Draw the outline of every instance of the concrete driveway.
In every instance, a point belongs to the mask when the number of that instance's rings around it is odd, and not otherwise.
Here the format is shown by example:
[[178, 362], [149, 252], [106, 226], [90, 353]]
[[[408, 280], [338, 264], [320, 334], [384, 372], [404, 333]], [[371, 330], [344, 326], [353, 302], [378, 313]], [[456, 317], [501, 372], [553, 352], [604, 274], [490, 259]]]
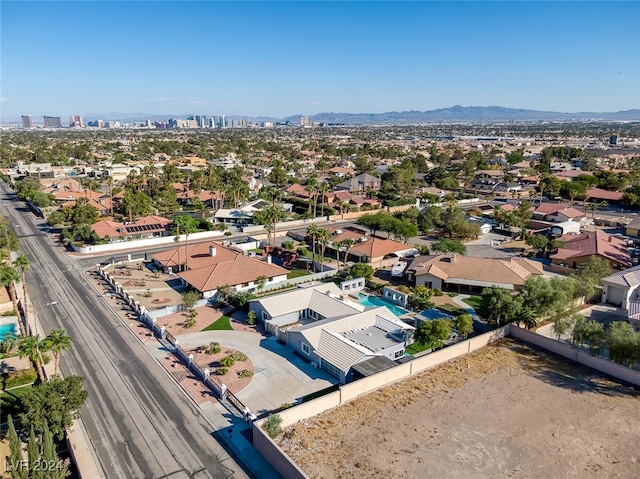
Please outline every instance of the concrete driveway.
[[177, 336], [182, 347], [189, 348], [215, 341], [219, 342], [223, 348], [226, 347], [241, 351], [248, 355], [254, 366], [254, 376], [250, 383], [238, 393], [237, 397], [253, 411], [258, 414], [276, 409], [287, 403], [294, 403], [306, 395], [328, 387], [338, 382], [335, 378], [319, 368], [313, 367], [295, 354], [290, 348], [279, 343], [274, 336], [266, 337], [256, 333], [240, 331], [205, 331]]

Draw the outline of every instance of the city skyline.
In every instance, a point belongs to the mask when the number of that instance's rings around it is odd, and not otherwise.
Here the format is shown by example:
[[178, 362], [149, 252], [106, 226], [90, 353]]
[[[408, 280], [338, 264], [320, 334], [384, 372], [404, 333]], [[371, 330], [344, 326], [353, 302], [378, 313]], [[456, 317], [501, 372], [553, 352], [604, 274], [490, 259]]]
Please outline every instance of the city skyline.
[[490, 106], [564, 112], [610, 112], [640, 108], [640, 4], [636, 2], [321, 2], [2, 2], [2, 64], [0, 102], [1, 118], [86, 115], [116, 111], [164, 115], [194, 114], [284, 118], [298, 114], [309, 116], [324, 112], [365, 113], [446, 108], [456, 105]]

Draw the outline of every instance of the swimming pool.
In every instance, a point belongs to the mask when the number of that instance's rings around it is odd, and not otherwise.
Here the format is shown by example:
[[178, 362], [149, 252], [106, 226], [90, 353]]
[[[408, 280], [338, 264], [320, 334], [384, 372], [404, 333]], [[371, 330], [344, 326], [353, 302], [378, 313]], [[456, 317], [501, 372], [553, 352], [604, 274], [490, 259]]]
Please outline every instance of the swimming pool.
[[6, 324], [0, 325], [0, 342], [4, 342], [4, 337], [6, 333], [12, 333], [15, 337], [16, 333], [15, 324], [13, 323], [8, 323], [10, 324]]
[[454, 320], [455, 318], [453, 316], [434, 308], [435, 309], [426, 309], [422, 311], [419, 315], [429, 320], [444, 319]]
[[370, 296], [359, 292], [358, 297], [358, 302], [363, 305], [367, 307], [375, 307], [384, 306], [388, 308], [393, 314], [399, 317], [409, 313], [409, 311], [405, 309], [383, 299], [375, 296]]

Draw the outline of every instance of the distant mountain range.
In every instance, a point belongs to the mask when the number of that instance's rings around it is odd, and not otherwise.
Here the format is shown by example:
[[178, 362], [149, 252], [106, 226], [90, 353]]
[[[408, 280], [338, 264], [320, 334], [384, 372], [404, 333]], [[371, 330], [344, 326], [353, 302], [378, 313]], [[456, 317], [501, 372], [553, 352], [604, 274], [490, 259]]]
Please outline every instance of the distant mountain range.
[[[635, 109], [616, 112], [588, 112], [568, 113], [532, 110], [508, 108], [496, 106], [480, 107], [473, 106], [467, 107], [457, 105], [450, 108], [422, 111], [413, 111], [351, 114], [347, 113], [321, 113], [311, 116], [312, 121], [332, 123], [341, 123], [357, 125], [376, 124], [408, 124], [454, 122], [490, 122], [513, 121], [572, 121], [590, 119], [596, 119], [608, 121], [626, 121], [633, 120], [640, 121], [640, 109]], [[299, 122], [300, 115], [284, 119], [292, 122]]]
[[[511, 121], [572, 121], [591, 120], [614, 121], [640, 121], [640, 109], [633, 109], [615, 112], [584, 112], [570, 113], [511, 108], [496, 106], [489, 106], [485, 107], [477, 106], [465, 107], [458, 105], [449, 108], [421, 111], [411, 111], [375, 113], [342, 113], [326, 112], [309, 116], [313, 122], [353, 125], [364, 125], [391, 124], [395, 125], [408, 124], [459, 122], [485, 123]], [[171, 118], [185, 119], [193, 114], [167, 114], [163, 115], [139, 113], [108, 112], [110, 113], [95, 113], [83, 115], [85, 122], [99, 119], [126, 122], [138, 122], [147, 120], [156, 121], [165, 121]], [[228, 120], [248, 119], [254, 123], [267, 122], [289, 122], [298, 126], [303, 115], [295, 115], [284, 118], [264, 117], [251, 117], [235, 115], [225, 115]], [[12, 119], [7, 121], [20, 121]], [[210, 117], [215, 115], [205, 115]]]

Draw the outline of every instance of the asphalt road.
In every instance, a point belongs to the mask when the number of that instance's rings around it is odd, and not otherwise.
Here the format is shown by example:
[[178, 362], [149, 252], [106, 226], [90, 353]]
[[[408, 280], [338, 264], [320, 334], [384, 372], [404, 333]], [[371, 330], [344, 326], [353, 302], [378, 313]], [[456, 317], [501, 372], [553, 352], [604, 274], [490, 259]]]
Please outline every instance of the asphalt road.
[[[62, 354], [61, 369], [65, 376], [76, 374], [86, 378], [85, 385], [90, 397], [80, 412], [104, 478], [108, 479], [217, 478], [246, 478], [246, 474], [212, 436], [212, 428], [196, 405], [158, 364], [108, 307], [103, 298], [90, 288], [82, 276], [82, 267], [80, 262], [63, 254], [49, 239], [36, 223], [38, 219], [24, 207], [22, 202], [9, 200], [7, 187], [0, 181], [3, 196], [0, 213], [8, 217], [31, 263], [27, 278], [29, 293], [45, 332], [39, 331], [42, 337], [51, 329], [64, 328], [73, 339], [72, 349]], [[56, 300], [56, 305], [46, 305]]]

